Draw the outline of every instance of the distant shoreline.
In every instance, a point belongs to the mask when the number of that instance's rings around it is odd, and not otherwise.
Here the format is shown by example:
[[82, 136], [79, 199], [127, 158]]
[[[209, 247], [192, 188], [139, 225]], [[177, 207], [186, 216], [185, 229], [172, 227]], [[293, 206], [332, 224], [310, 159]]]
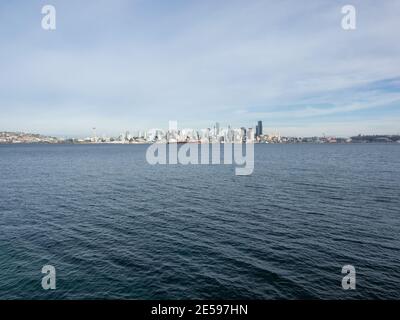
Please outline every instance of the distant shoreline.
[[83, 145], [104, 144], [111, 145], [115, 144], [119, 145], [130, 144], [151, 144], [156, 143], [167, 144], [171, 144], [175, 143], [180, 144], [190, 143], [199, 144], [222, 144], [226, 143], [245, 144], [336, 144], [367, 143], [400, 143], [400, 135], [360, 135], [346, 138], [333, 136], [325, 136], [321, 137], [315, 136], [306, 137], [286, 136], [282, 136], [278, 134], [254, 134], [249, 135], [245, 132], [241, 131], [239, 135], [235, 135], [231, 132], [227, 135], [208, 135], [204, 136], [198, 135], [191, 135], [187, 133], [179, 133], [179, 136], [174, 136], [172, 131], [164, 135], [146, 136], [148, 135], [141, 136], [121, 135], [117, 138], [113, 137], [107, 138], [102, 138], [95, 136], [91, 138], [80, 139], [76, 138], [60, 138], [38, 134], [34, 134], [21, 132], [0, 132], [0, 144], [75, 144]]
[[[90, 145], [94, 146], [105, 145], [115, 145], [119, 146], [126, 145], [151, 145], [155, 143], [158, 144], [163, 144], [167, 145], [172, 143], [157, 142], [129, 143], [123, 143], [91, 142], [93, 143], [87, 142], [74, 143], [68, 142], [58, 142], [54, 143], [44, 142], [0, 142], [0, 145], [4, 146], [7, 145], [72, 145], [86, 145], [84, 146]], [[255, 145], [354, 145], [377, 144], [384, 145], [382, 144], [400, 145], [400, 141], [383, 141], [381, 142], [375, 141], [371, 142], [326, 142], [322, 143], [314, 142], [292, 142], [270, 143], [258, 142], [252, 143]], [[224, 145], [224, 143], [207, 143], [189, 142], [184, 143], [178, 143], [178, 145], [183, 144], [210, 144], [208, 145], [219, 144]], [[247, 144], [245, 143], [236, 143], [232, 142], [232, 144]]]

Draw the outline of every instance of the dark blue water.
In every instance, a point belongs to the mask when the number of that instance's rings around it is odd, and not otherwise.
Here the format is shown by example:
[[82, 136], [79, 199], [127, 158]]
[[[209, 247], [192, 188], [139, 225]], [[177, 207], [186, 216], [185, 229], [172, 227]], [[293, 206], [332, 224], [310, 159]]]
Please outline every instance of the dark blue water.
[[[233, 299], [363, 298], [400, 298], [400, 145], [255, 145], [255, 170], [252, 176], [234, 176], [234, 167], [227, 165], [151, 166], [146, 163], [144, 145], [0, 145], [0, 298], [59, 299], [129, 298], [134, 299], [216, 298]], [[41, 267], [46, 264], [54, 265], [57, 271], [57, 289], [46, 291], [41, 288]], [[346, 291], [341, 288], [342, 265], [353, 264], [356, 269], [356, 291]]]

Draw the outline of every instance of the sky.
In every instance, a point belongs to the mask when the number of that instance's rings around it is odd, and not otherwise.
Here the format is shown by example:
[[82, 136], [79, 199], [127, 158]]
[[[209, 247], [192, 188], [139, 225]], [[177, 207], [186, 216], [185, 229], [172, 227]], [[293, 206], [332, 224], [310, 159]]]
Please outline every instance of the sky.
[[[400, 0], [373, 1], [295, 0], [266, 1], [250, 0], [91, 0], [84, 1], [66, 0], [0, 1], [0, 131], [21, 131], [60, 136], [90, 136], [95, 126], [98, 134], [117, 135], [123, 132], [168, 127], [168, 120], [177, 120], [179, 128], [207, 128], [218, 122], [224, 127], [255, 127], [257, 121], [262, 119], [265, 133], [302, 136], [325, 135], [349, 136], [359, 134], [400, 134]], [[48, 3], [56, 7], [56, 30], [45, 30], [41, 28], [42, 7]], [[356, 30], [343, 30], [341, 6], [348, 4], [356, 7]]]

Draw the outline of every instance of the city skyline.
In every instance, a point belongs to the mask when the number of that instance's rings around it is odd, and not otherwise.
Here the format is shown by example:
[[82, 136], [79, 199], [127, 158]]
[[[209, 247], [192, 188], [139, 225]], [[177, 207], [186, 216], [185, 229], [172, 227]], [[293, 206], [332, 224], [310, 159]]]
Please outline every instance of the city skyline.
[[51, 1], [57, 11], [57, 29], [49, 32], [41, 28], [43, 1], [0, 3], [0, 29], [2, 33], [0, 68], [0, 130], [34, 132], [57, 136], [87, 136], [93, 126], [110, 136], [129, 130], [142, 130], [166, 126], [169, 120], [177, 120], [182, 127], [205, 128], [216, 121], [236, 127], [249, 126], [262, 118], [266, 132], [277, 132], [289, 136], [319, 136], [323, 135], [350, 136], [360, 134], [398, 134], [400, 129], [400, 46], [398, 39], [400, 2], [386, 1], [377, 7], [375, 1], [353, 1], [357, 14], [357, 30], [342, 30], [342, 3], [327, 1], [311, 1], [307, 2], [235, 1], [216, 3], [212, 1], [169, 1], [168, 5], [161, 1], [100, 1], [93, 3], [56, 1]]
[[225, 128], [218, 122], [206, 128], [180, 128], [177, 121], [170, 121], [167, 129], [163, 128], [154, 128], [147, 130], [142, 130], [126, 131], [114, 136], [108, 136], [103, 133], [99, 134], [96, 127], [92, 127], [92, 135], [84, 137], [62, 137], [48, 136], [36, 133], [12, 132], [8, 132], [0, 131], [0, 144], [19, 143], [96, 143], [140, 144], [167, 143], [178, 144], [187, 143], [211, 144], [241, 143], [320, 143], [400, 143], [400, 134], [385, 135], [383, 134], [367, 135], [361, 134], [350, 137], [326, 135], [325, 133], [321, 136], [289, 136], [283, 135], [279, 132], [265, 132], [262, 121], [258, 120], [256, 126], [247, 127], [243, 126], [239, 127], [233, 127], [229, 125]]

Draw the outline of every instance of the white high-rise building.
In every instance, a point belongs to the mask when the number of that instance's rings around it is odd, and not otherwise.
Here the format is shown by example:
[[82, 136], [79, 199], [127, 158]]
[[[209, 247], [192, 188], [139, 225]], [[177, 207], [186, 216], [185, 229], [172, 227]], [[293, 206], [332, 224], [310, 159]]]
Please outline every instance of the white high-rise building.
[[246, 141], [247, 143], [251, 143], [254, 142], [254, 132], [253, 128], [248, 128], [247, 133]]

